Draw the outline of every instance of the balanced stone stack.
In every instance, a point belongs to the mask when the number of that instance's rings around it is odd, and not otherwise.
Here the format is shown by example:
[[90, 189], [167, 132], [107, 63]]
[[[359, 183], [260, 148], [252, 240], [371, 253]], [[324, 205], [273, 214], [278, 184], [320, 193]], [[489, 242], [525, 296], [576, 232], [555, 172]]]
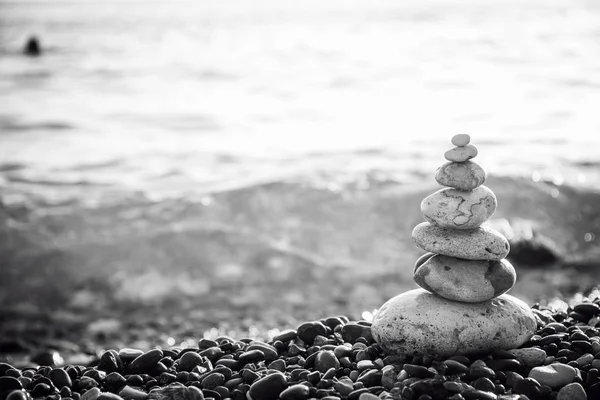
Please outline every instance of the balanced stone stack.
[[484, 185], [486, 174], [480, 165], [471, 160], [479, 154], [477, 148], [471, 144], [469, 135], [460, 134], [451, 138], [455, 147], [445, 153], [446, 163], [438, 169], [435, 178], [438, 183], [446, 187], [425, 198], [420, 209], [427, 222], [416, 225], [412, 234], [415, 244], [427, 253], [417, 260], [414, 271], [414, 280], [421, 288], [398, 295], [383, 305], [375, 316], [372, 327], [373, 336], [382, 348], [390, 353], [411, 355], [422, 354], [444, 357], [453, 355], [486, 352], [496, 349], [509, 349], [519, 347], [533, 335], [536, 325], [534, 315], [526, 304], [512, 296], [505, 294], [516, 282], [516, 271], [505, 258], [509, 251], [508, 241], [498, 231], [480, 226], [492, 217], [497, 207], [497, 201], [493, 192]]

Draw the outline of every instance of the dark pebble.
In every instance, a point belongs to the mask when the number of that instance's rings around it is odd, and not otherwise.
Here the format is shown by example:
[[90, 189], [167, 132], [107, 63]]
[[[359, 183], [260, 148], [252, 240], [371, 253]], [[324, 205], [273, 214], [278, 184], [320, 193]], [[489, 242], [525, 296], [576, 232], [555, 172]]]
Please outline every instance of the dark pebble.
[[178, 371], [182, 371], [191, 372], [196, 366], [201, 364], [203, 360], [201, 356], [197, 353], [193, 351], [190, 351], [183, 354], [179, 359]]
[[295, 385], [291, 386], [284, 390], [279, 396], [281, 400], [304, 400], [309, 398], [310, 393], [309, 389], [306, 385], [300, 384]]
[[16, 378], [8, 376], [3, 376], [1, 377], [0, 378], [0, 392], [19, 390], [23, 389], [23, 387], [20, 381]]
[[371, 332], [371, 328], [357, 323], [351, 322], [353, 323], [348, 323], [342, 326], [341, 330], [341, 334], [344, 341], [349, 343], [354, 344], [358, 339], [363, 338], [369, 343], [373, 341], [373, 338]]
[[314, 364], [318, 371], [325, 373], [332, 368], [336, 369], [340, 367], [339, 361], [333, 351], [329, 351], [319, 351], [315, 357]]
[[494, 383], [488, 378], [482, 377], [475, 380], [477, 381], [472, 382], [472, 386], [476, 389], [483, 391], [493, 392], [495, 390], [495, 386]]
[[7, 395], [6, 400], [32, 400], [31, 395], [25, 391], [21, 390], [16, 390], [12, 391]]
[[[209, 360], [214, 363], [215, 362], [224, 355], [224, 350], [219, 347], [212, 347], [207, 349], [206, 349], [199, 352], [199, 355], [205, 357]], [[232, 343], [231, 346], [233, 346]]]
[[135, 374], [136, 375], [128, 375], [126, 379], [126, 383], [129, 385], [134, 386], [141, 386], [145, 383], [144, 382], [143, 378], [139, 375]]
[[358, 377], [357, 382], [363, 383], [366, 387], [378, 386], [382, 385], [381, 384], [382, 373], [377, 370], [372, 369], [366, 372], [360, 376]]
[[407, 372], [410, 377], [424, 378], [428, 378], [432, 377], [436, 374], [427, 368], [419, 365], [408, 364], [404, 364], [403, 368]]
[[201, 384], [204, 389], [208, 389], [212, 390], [218, 386], [220, 386], [224, 384], [226, 380], [224, 375], [220, 373], [212, 373], [204, 378], [201, 382]]
[[447, 360], [445, 360], [444, 363], [446, 365], [448, 374], [455, 374], [468, 373], [469, 369], [466, 365], [458, 361], [451, 359]]
[[550, 344], [553, 343], [559, 343], [563, 340], [562, 339], [569, 335], [566, 333], [556, 333], [558, 334], [553, 334], [545, 336], [540, 339], [539, 343], [541, 346], [545, 346]]
[[290, 329], [281, 332], [273, 338], [273, 341], [280, 341], [285, 343], [291, 340], [293, 340], [297, 337], [297, 333], [296, 330]]
[[257, 380], [251, 386], [249, 392], [250, 397], [254, 400], [276, 400], [279, 396], [287, 387], [287, 382], [285, 376], [280, 373], [273, 373]]
[[525, 378], [516, 382], [512, 389], [514, 394], [522, 394], [527, 396], [531, 400], [541, 400], [541, 385], [535, 380], [531, 378]]
[[495, 360], [486, 360], [486, 365], [490, 368], [495, 371], [516, 371], [521, 368], [521, 364], [518, 360], [514, 359], [499, 359]]
[[117, 388], [119, 388], [123, 386], [128, 382], [126, 380], [120, 373], [116, 372], [110, 372], [106, 377], [105, 381], [106, 385]]
[[37, 383], [31, 392], [32, 397], [43, 397], [51, 394], [53, 391], [52, 387], [50, 385], [43, 383]]
[[264, 353], [260, 350], [251, 350], [243, 353], [239, 355], [238, 361], [239, 365], [245, 365], [250, 363], [254, 363], [265, 360], [265, 358]]
[[96, 380], [90, 377], [84, 376], [79, 379], [79, 382], [77, 386], [81, 389], [90, 389], [98, 386], [99, 384]]
[[128, 369], [130, 373], [150, 373], [155, 368], [157, 364], [163, 356], [163, 352], [159, 349], [152, 349], [134, 359], [129, 366]]
[[325, 325], [319, 321], [314, 321], [310, 322], [306, 322], [300, 325], [296, 330], [298, 338], [299, 338], [304, 342], [309, 345], [313, 343], [314, 339], [319, 335], [324, 336], [327, 334], [327, 329]]
[[68, 373], [64, 369], [58, 368], [50, 371], [48, 377], [57, 388], [62, 388], [63, 386], [72, 387], [72, 381]]
[[113, 372], [120, 372], [122, 369], [122, 362], [118, 352], [114, 350], [109, 350], [104, 352], [100, 358], [97, 368], [104, 371], [108, 373]]

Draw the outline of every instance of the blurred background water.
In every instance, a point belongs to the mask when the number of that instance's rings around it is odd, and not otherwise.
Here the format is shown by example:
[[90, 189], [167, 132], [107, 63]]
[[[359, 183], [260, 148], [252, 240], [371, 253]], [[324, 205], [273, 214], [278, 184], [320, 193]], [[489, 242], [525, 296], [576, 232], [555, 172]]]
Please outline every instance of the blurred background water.
[[[533, 240], [549, 259], [544, 268], [526, 269], [540, 253], [513, 260], [522, 277], [514, 292], [530, 302], [588, 289], [597, 284], [600, 175], [600, 3], [591, 0], [463, 1], [315, 1], [236, 0], [180, 2], [0, 1], [0, 196], [3, 322], [11, 322], [8, 334], [38, 340], [42, 333], [21, 321], [26, 314], [37, 320], [49, 309], [60, 324], [92, 329], [76, 317], [82, 307], [100, 321], [101, 340], [114, 345], [124, 321], [115, 314], [142, 310], [150, 321], [164, 318], [169, 303], [188, 331], [199, 327], [292, 324], [299, 318], [322, 316], [325, 312], [357, 312], [372, 309], [384, 299], [415, 285], [409, 274], [419, 251], [410, 244], [410, 230], [420, 220], [419, 201], [436, 188], [433, 176], [454, 133], [469, 133], [481, 152], [478, 159], [492, 177], [489, 184], [499, 197], [499, 210], [493, 224], [515, 240]], [[39, 57], [24, 57], [22, 47], [31, 34], [39, 37], [44, 53]], [[68, 335], [57, 327], [49, 336]]]

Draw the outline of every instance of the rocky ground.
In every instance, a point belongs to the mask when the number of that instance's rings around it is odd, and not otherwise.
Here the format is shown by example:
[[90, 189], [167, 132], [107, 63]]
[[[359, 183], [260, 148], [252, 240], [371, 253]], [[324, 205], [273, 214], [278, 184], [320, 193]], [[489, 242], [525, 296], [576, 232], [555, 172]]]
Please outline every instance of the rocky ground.
[[190, 340], [187, 346], [171, 346], [144, 351], [130, 347], [107, 351], [92, 357], [85, 364], [69, 365], [56, 353], [40, 355], [32, 361], [0, 364], [0, 397], [7, 400], [26, 400], [31, 398], [87, 400], [151, 399], [162, 400], [232, 399], [237, 400], [301, 400], [310, 398], [364, 400], [389, 399], [416, 400], [556, 400], [580, 400], [600, 398], [600, 298], [587, 299], [562, 311], [537, 306], [533, 307], [538, 326], [536, 334], [519, 349], [438, 359], [428, 356], [398, 356], [385, 354], [373, 340], [368, 320], [351, 321], [345, 316], [332, 317], [301, 323], [294, 329], [276, 331], [268, 342], [246, 338], [234, 339], [226, 335]]

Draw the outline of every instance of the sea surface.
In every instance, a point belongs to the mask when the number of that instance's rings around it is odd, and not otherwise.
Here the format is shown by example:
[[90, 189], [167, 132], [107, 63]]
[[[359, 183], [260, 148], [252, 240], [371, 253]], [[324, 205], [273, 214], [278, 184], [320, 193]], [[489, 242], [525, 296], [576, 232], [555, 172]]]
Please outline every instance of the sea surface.
[[[367, 1], [256, 1], [226, 0], [178, 2], [84, 1], [0, 2], [0, 185], [11, 192], [37, 194], [53, 201], [68, 198], [94, 202], [111, 191], [140, 191], [156, 197], [176, 197], [297, 177], [307, 178], [360, 179], [360, 175], [373, 172], [403, 180], [415, 179], [415, 172], [431, 174], [440, 163], [453, 133], [470, 133], [481, 154], [479, 159], [491, 174], [516, 175], [600, 187], [600, 119], [597, 108], [600, 103], [600, 3], [593, 1]], [[45, 51], [41, 58], [24, 57], [20, 52], [28, 36], [37, 34]]]
[[[513, 235], [537, 240], [559, 257], [551, 269], [523, 271], [515, 293], [530, 301], [583, 290], [600, 282], [599, 269], [580, 270], [600, 260], [600, 2], [592, 0], [424, 1], [281, 0], [159, 1], [0, 1], [0, 247], [5, 275], [0, 301], [30, 300], [37, 308], [54, 298], [78, 308], [83, 303], [104, 313], [111, 307], [92, 294], [105, 289], [118, 301], [157, 301], [176, 294], [188, 296], [222, 294], [222, 304], [258, 319], [268, 314], [271, 298], [305, 316], [331, 306], [331, 311], [372, 309], [385, 298], [414, 285], [409, 273], [419, 252], [410, 242], [410, 229], [420, 221], [419, 200], [438, 188], [432, 178], [455, 133], [469, 133], [500, 202], [494, 225]], [[23, 45], [32, 34], [38, 36], [44, 52], [40, 57], [23, 56]], [[209, 322], [213, 325], [230, 317], [217, 314]], [[247, 310], [255, 303], [258, 315]]]

